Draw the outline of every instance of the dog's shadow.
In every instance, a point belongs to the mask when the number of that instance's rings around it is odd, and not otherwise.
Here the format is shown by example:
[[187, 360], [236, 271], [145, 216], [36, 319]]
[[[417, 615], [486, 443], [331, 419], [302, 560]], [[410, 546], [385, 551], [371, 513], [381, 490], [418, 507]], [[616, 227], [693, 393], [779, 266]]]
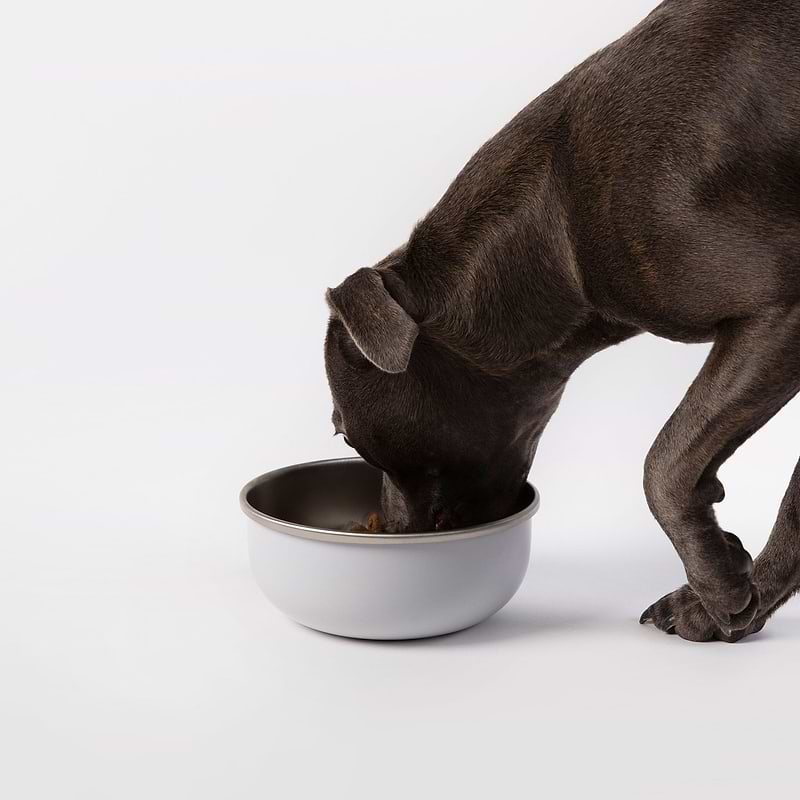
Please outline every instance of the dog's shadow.
[[[512, 640], [530, 638], [540, 638], [544, 635], [567, 633], [595, 628], [603, 623], [602, 615], [582, 614], [565, 610], [561, 611], [550, 608], [543, 609], [527, 604], [514, 606], [513, 601], [510, 605], [482, 623], [458, 632], [430, 640], [443, 646], [453, 646], [491, 644]], [[419, 644], [424, 640], [416, 640]]]
[[465, 629], [447, 634], [425, 638], [394, 640], [372, 640], [353, 638], [340, 639], [356, 646], [406, 648], [424, 647], [429, 648], [446, 648], [471, 647], [531, 638], [540, 638], [546, 634], [564, 634], [578, 630], [596, 628], [603, 623], [602, 617], [576, 614], [530, 607], [510, 605], [498, 612], [487, 620]]

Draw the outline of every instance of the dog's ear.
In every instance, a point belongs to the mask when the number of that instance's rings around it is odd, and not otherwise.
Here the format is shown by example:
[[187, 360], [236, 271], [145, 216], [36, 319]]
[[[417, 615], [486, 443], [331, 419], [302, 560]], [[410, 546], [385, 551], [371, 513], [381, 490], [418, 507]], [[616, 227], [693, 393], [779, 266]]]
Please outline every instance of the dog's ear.
[[[332, 313], [341, 320], [357, 347], [370, 362], [387, 373], [401, 373], [407, 369], [419, 328], [405, 309], [389, 293], [379, 271], [371, 268], [362, 268], [349, 277], [339, 286], [327, 291], [326, 298]], [[392, 285], [402, 282], [396, 274], [392, 273]]]

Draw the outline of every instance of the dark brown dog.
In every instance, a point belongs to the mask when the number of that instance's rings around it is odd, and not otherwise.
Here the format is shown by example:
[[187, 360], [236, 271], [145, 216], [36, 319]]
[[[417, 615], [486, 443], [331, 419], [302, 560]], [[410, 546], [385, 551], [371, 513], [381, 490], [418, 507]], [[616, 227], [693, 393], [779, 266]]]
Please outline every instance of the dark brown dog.
[[334, 423], [363, 457], [385, 471], [383, 508], [389, 530], [405, 531], [476, 523], [508, 513], [530, 468], [539, 438], [572, 371], [589, 355], [644, 331], [682, 342], [714, 341], [710, 357], [647, 456], [643, 483], [650, 507], [683, 561], [689, 583], [651, 606], [641, 619], [690, 640], [735, 640], [755, 630], [800, 587], [800, 464], [794, 473], [768, 544], [754, 564], [737, 537], [720, 529], [712, 507], [725, 494], [716, 472], [728, 457], [800, 390], [800, 4], [794, 0], [667, 0], [630, 33], [586, 61], [532, 103], [477, 152], [404, 246], [371, 269], [361, 269], [327, 295], [332, 313], [326, 344], [326, 363], [335, 406]]

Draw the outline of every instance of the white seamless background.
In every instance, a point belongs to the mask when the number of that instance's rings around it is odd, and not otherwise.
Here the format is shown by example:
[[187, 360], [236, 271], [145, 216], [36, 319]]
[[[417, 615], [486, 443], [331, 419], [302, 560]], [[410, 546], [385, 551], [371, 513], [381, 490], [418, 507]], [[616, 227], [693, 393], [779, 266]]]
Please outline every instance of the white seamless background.
[[[0, 32], [0, 693], [0, 794], [7, 798], [180, 798], [631, 797], [742, 797], [791, 790], [795, 759], [800, 602], [788, 605], [760, 636], [736, 645], [693, 645], [635, 624], [646, 605], [684, 582], [678, 559], [646, 508], [641, 486], [642, 462], [651, 442], [687, 388], [708, 350], [643, 337], [596, 356], [577, 372], [544, 438], [532, 475], [543, 497], [528, 580], [514, 601], [492, 621], [462, 634], [426, 642], [386, 645], [341, 640], [300, 629], [268, 605], [250, 579], [237, 492], [246, 479], [282, 464], [348, 454], [333, 437], [323, 365], [324, 289], [399, 245], [479, 145], [572, 66], [634, 25], [656, 4], [637, 0], [540, 2], [213, 2], [33, 2], [6, 7]], [[719, 516], [755, 553], [765, 541], [800, 449], [800, 405], [794, 404], [747, 444], [721, 472], [729, 493]]]

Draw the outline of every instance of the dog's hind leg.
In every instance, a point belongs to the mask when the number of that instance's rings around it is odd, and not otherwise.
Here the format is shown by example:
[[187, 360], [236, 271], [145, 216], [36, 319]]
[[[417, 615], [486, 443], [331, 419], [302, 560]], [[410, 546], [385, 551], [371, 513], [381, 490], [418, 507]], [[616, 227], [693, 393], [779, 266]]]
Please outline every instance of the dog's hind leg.
[[649, 452], [645, 466], [645, 490], [650, 508], [673, 543], [686, 569], [688, 584], [658, 601], [644, 612], [640, 621], [653, 623], [661, 629], [697, 641], [715, 638], [733, 640], [758, 628], [774, 606], [779, 605], [794, 589], [800, 552], [798, 513], [800, 482], [797, 472], [781, 509], [776, 528], [753, 573], [753, 562], [737, 537], [719, 528], [712, 506], [724, 498], [724, 490], [715, 473], [726, 459], [800, 390], [800, 307], [768, 310], [757, 319], [731, 321], [720, 328], [706, 363]]

